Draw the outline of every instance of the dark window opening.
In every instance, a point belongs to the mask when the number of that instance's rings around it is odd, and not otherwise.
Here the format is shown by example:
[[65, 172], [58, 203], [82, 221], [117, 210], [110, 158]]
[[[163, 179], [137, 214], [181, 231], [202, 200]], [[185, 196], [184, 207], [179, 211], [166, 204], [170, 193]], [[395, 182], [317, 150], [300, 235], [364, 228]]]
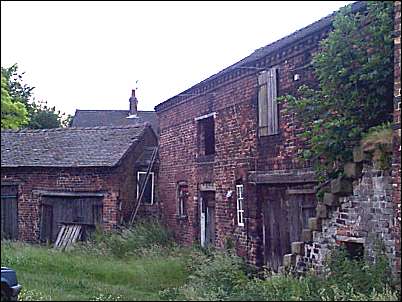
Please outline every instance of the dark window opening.
[[199, 148], [200, 154], [201, 156], [206, 155], [211, 155], [215, 154], [215, 136], [214, 117], [212, 116], [207, 118], [206, 118], [199, 121]]
[[363, 260], [364, 252], [364, 247], [362, 243], [348, 242], [343, 242], [343, 245], [348, 255], [348, 258], [352, 260]]
[[[141, 201], [141, 203], [146, 204], [152, 205], [154, 202], [154, 173], [150, 172], [145, 188]], [[143, 186], [146, 179], [147, 173], [145, 172], [139, 171], [137, 175], [137, 201], [140, 197], [140, 195], [143, 189]]]
[[183, 217], [186, 216], [187, 212], [187, 207], [188, 191], [188, 187], [186, 183], [179, 183], [178, 186], [177, 194], [178, 202], [178, 215], [179, 217]]

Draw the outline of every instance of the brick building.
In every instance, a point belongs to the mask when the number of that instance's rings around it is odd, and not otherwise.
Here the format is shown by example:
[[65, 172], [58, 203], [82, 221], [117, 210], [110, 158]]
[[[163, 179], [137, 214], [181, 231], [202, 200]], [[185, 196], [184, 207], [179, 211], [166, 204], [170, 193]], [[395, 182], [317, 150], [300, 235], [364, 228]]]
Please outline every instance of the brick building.
[[135, 90], [132, 90], [132, 93], [129, 99], [129, 110], [83, 110], [77, 109], [72, 121], [72, 127], [86, 127], [109, 126], [139, 125], [146, 123], [150, 123], [154, 131], [158, 136], [159, 132], [157, 117], [155, 111], [144, 111], [138, 110], [138, 100], [135, 94]]
[[[88, 228], [92, 228], [97, 224], [102, 225], [104, 229], [109, 230], [129, 220], [137, 201], [140, 183], [142, 183], [151, 159], [152, 152], [157, 144], [157, 138], [150, 126], [135, 125], [133, 126], [64, 128], [37, 130], [7, 130], [1, 132], [1, 227], [2, 237], [31, 241], [54, 241], [62, 224], [71, 223], [84, 225]], [[157, 167], [154, 166], [140, 206], [140, 215], [158, 214], [158, 199], [155, 188]]]
[[[311, 57], [318, 49], [319, 43], [331, 30], [332, 14], [290, 35], [257, 50], [249, 56], [160, 104], [155, 107], [159, 119], [160, 135], [160, 158], [161, 162], [159, 183], [161, 205], [167, 225], [174, 230], [178, 241], [187, 244], [198, 242], [203, 246], [213, 245], [219, 247], [234, 245], [240, 255], [257, 265], [267, 265], [276, 271], [283, 263], [283, 256], [291, 253], [291, 243], [301, 241], [303, 229], [308, 229], [309, 220], [316, 216], [316, 202], [314, 186], [318, 183], [314, 173], [308, 163], [300, 163], [297, 158], [297, 151], [303, 148], [303, 143], [297, 136], [301, 129], [291, 112], [287, 112], [285, 103], [277, 103], [277, 96], [289, 94], [295, 95], [298, 88], [303, 84], [313, 86], [317, 84], [312, 72]], [[365, 9], [365, 2], [352, 3], [352, 12]]]

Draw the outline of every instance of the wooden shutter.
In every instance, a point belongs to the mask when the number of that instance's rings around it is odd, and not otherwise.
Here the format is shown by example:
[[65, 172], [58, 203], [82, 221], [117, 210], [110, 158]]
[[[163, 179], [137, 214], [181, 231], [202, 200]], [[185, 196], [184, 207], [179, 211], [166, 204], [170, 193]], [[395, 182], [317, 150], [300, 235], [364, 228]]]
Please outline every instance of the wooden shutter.
[[277, 73], [276, 68], [272, 68], [260, 74], [258, 78], [259, 90], [258, 98], [259, 118], [259, 135], [264, 136], [276, 134], [278, 133], [278, 123], [277, 100]]

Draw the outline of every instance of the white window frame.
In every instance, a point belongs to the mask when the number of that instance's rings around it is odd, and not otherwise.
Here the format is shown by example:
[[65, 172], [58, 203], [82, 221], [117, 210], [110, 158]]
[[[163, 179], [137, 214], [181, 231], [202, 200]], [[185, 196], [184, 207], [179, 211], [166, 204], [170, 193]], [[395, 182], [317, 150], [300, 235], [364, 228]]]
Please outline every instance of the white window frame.
[[[143, 200], [143, 204], [152, 205], [154, 204], [154, 172], [150, 172], [151, 180], [151, 199], [150, 203], [149, 201], [144, 202]], [[141, 174], [145, 174], [146, 177], [147, 172], [142, 171], [138, 171], [137, 174], [137, 202], [140, 194], [139, 190], [140, 190], [139, 186], [139, 182], [140, 176]]]
[[236, 191], [237, 209], [237, 218], [238, 226], [244, 226], [244, 185], [242, 184], [240, 185], [236, 185]]

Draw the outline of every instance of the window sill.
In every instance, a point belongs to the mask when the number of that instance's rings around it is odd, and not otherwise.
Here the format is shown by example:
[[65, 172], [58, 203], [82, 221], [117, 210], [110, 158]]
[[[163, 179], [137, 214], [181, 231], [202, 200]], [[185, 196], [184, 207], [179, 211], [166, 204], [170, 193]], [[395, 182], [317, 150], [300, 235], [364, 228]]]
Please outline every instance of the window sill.
[[196, 162], [199, 163], [214, 163], [215, 161], [215, 154], [210, 154], [212, 155], [205, 155], [199, 156], [196, 158]]
[[187, 220], [188, 216], [186, 215], [182, 215], [176, 214], [176, 219], [179, 220]]

